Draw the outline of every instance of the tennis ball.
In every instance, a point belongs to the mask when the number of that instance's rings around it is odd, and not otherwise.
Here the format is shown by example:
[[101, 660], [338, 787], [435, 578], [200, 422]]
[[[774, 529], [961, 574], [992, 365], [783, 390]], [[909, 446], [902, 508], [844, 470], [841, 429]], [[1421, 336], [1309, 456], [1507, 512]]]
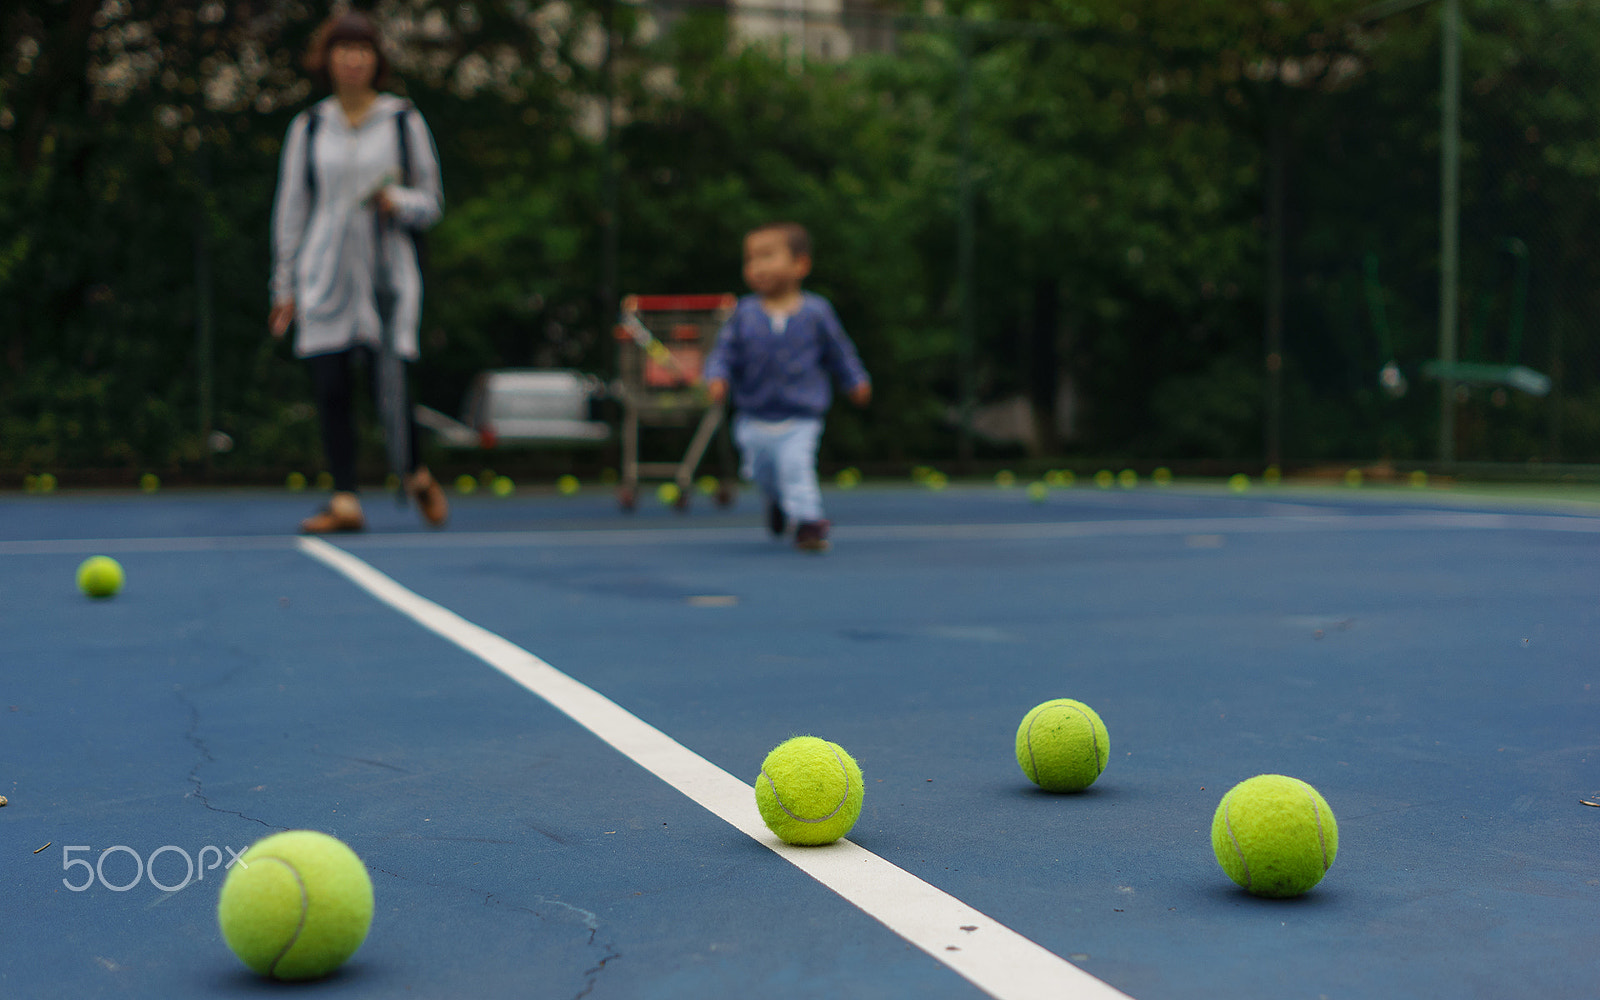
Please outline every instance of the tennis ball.
[[944, 490], [948, 484], [948, 476], [944, 473], [935, 470], [929, 473], [923, 482], [926, 487], [936, 492]]
[[1138, 475], [1136, 471], [1132, 469], [1124, 469], [1119, 472], [1117, 477], [1118, 485], [1124, 489], [1132, 489], [1136, 487], [1138, 483]]
[[675, 482], [668, 481], [659, 485], [656, 492], [657, 498], [663, 505], [671, 506], [677, 503], [682, 495], [680, 488]]
[[327, 834], [309, 830], [294, 830], [269, 836], [253, 844], [232, 866], [220, 894], [217, 913], [222, 934], [230, 949], [253, 971], [282, 980], [314, 979], [332, 972], [357, 951], [368, 933], [374, 908], [372, 883], [364, 865], [349, 847]]
[[327, 490], [332, 489], [334, 482], [332, 474], [325, 470], [318, 473], [315, 479], [315, 487], [319, 490]]
[[1262, 478], [1265, 484], [1269, 486], [1276, 486], [1280, 484], [1282, 480], [1282, 469], [1276, 464], [1267, 466], [1263, 473]]
[[1345, 486], [1351, 488], [1359, 488], [1363, 482], [1363, 474], [1359, 468], [1349, 468], [1343, 475], [1343, 481]]
[[145, 473], [140, 477], [139, 484], [141, 490], [146, 493], [154, 493], [158, 491], [160, 487], [160, 481], [158, 476], [153, 473]]
[[580, 482], [577, 477], [570, 474], [566, 474], [558, 478], [556, 485], [560, 493], [568, 496], [576, 494], [580, 489]]
[[1048, 496], [1049, 492], [1049, 488], [1043, 481], [1035, 481], [1027, 486], [1027, 494], [1030, 500], [1036, 503], [1042, 503]]
[[1016, 478], [1014, 473], [1008, 470], [1002, 470], [996, 473], [994, 479], [996, 486], [1002, 489], [1009, 489], [1015, 486], [1016, 482]]
[[1248, 491], [1250, 487], [1250, 479], [1246, 474], [1240, 473], [1236, 473], [1229, 478], [1227, 483], [1228, 487], [1232, 492], [1239, 493], [1243, 493]]
[[1017, 761], [1028, 778], [1045, 790], [1055, 792], [1081, 791], [1091, 785], [1103, 771], [1109, 759], [1109, 737], [1105, 725], [1093, 709], [1079, 701], [1068, 699], [1056, 699], [1040, 704], [1027, 713], [1017, 731], [1015, 748]]
[[1302, 894], [1320, 881], [1336, 857], [1338, 846], [1337, 822], [1325, 799], [1307, 782], [1281, 775], [1266, 773], [1236, 784], [1221, 800], [1214, 815], [1211, 834], [1213, 850], [1220, 865], [1234, 882], [1256, 896], [1280, 898]]
[[704, 496], [712, 496], [716, 494], [720, 486], [720, 481], [714, 476], [707, 474], [699, 477], [696, 481], [696, 489]]
[[856, 762], [841, 746], [810, 735], [791, 738], [768, 753], [755, 784], [755, 798], [765, 824], [784, 842], [800, 845], [826, 845], [846, 836], [859, 818], [864, 796], [863, 774]]
[[1159, 467], [1152, 472], [1152, 481], [1159, 487], [1165, 487], [1170, 486], [1173, 480], [1173, 475], [1170, 469], [1166, 467]]
[[1075, 482], [1075, 474], [1070, 470], [1049, 470], [1044, 477], [1044, 482], [1050, 487], [1071, 488]]
[[76, 578], [79, 589], [86, 595], [96, 598], [108, 598], [120, 592], [125, 580], [124, 572], [119, 563], [110, 557], [101, 555], [88, 558], [78, 568]]
[[503, 497], [511, 495], [515, 489], [513, 480], [506, 476], [501, 475], [496, 477], [493, 482], [493, 492], [498, 496]]
[[38, 492], [48, 494], [55, 491], [57, 484], [57, 478], [51, 473], [46, 472], [39, 475], [37, 481], [37, 486]]
[[1417, 489], [1422, 489], [1427, 487], [1428, 483], [1428, 474], [1422, 470], [1413, 470], [1408, 476], [1410, 487]]
[[478, 481], [470, 475], [466, 474], [462, 474], [457, 477], [454, 484], [457, 492], [463, 495], [469, 495], [475, 492], [478, 487]]
[[839, 471], [836, 477], [836, 482], [838, 487], [845, 490], [854, 489], [861, 482], [861, 473], [855, 467], [848, 467]]
[[1103, 490], [1109, 489], [1115, 484], [1115, 476], [1108, 470], [1102, 469], [1095, 474], [1094, 481], [1097, 487]]
[[307, 485], [306, 477], [301, 473], [296, 471], [288, 474], [285, 481], [286, 488], [293, 492], [299, 492], [304, 490]]

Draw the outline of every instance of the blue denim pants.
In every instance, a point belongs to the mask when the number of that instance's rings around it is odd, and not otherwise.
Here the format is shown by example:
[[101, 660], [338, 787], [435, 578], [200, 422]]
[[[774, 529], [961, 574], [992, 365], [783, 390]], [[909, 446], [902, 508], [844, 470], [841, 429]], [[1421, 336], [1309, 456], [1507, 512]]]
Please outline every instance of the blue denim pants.
[[794, 417], [779, 421], [761, 420], [737, 414], [733, 424], [734, 437], [741, 456], [741, 474], [745, 479], [753, 481], [768, 499], [776, 501], [791, 522], [821, 521], [824, 517], [816, 470], [816, 460], [823, 422], [819, 417]]

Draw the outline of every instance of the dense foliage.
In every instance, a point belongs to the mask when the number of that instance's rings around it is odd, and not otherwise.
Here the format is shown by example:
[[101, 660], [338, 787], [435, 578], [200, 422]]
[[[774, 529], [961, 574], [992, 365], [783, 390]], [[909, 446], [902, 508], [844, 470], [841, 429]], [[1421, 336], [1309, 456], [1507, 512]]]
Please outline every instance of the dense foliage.
[[[1287, 459], [1431, 456], [1438, 392], [1416, 372], [1437, 339], [1439, 30], [1436, 4], [1362, 24], [1362, 3], [1310, 0], [1253, 5], [1217, 0], [1031, 0], [947, 6], [941, 18], [886, 14], [849, 23], [858, 50], [847, 59], [801, 58], [772, 44], [742, 44], [742, 26], [701, 8], [385, 0], [374, 9], [395, 41], [401, 85], [429, 119], [444, 162], [448, 214], [432, 236], [419, 397], [452, 412], [475, 371], [508, 364], [612, 369], [611, 303], [602, 303], [605, 21], [612, 17], [620, 292], [738, 290], [738, 237], [752, 222], [784, 216], [810, 225], [818, 246], [812, 287], [833, 299], [878, 382], [878, 400], [865, 415], [838, 408], [826, 442], [831, 457], [859, 462], [933, 460], [953, 455], [963, 387], [985, 404], [1021, 397], [1033, 407], [1035, 451], [1141, 460], [1260, 459], [1263, 436], [1267, 149], [1284, 139], [1287, 199], [1284, 439]], [[297, 62], [323, 7], [298, 2], [169, 4], [150, 0], [13, 0], [0, 19], [0, 470], [201, 471], [240, 476], [316, 466], [318, 450], [303, 371], [265, 332], [268, 215], [289, 116], [315, 97]], [[1467, 0], [1464, 55], [1463, 356], [1527, 364], [1556, 377], [1550, 400], [1476, 390], [1460, 409], [1463, 458], [1600, 460], [1600, 354], [1592, 331], [1596, 270], [1600, 13], [1574, 0]], [[974, 344], [964, 348], [957, 266], [963, 162], [974, 192]], [[1412, 390], [1397, 401], [1378, 391], [1377, 371], [1392, 355], [1408, 370]], [[213, 457], [206, 436], [214, 427], [233, 437], [233, 451]], [[1526, 259], [1525, 307], [1514, 290], [1517, 260]]]

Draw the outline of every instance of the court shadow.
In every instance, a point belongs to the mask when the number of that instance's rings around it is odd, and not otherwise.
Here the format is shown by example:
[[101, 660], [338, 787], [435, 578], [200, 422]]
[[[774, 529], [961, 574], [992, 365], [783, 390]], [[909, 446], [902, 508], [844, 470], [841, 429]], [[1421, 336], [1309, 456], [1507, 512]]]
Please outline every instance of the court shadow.
[[297, 992], [328, 988], [334, 984], [359, 979], [362, 974], [362, 964], [353, 960], [324, 977], [308, 980], [279, 980], [258, 974], [242, 966], [219, 972], [206, 983], [206, 994], [212, 996], [266, 995], [271, 994], [281, 995], [286, 991]]

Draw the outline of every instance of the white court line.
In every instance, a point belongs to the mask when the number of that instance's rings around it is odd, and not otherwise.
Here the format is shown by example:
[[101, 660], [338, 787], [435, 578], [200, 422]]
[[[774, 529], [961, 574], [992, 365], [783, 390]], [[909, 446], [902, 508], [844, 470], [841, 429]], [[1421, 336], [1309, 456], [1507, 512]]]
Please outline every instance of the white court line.
[[[1286, 534], [1323, 532], [1497, 530], [1516, 530], [1590, 534], [1600, 533], [1600, 517], [1495, 513], [1418, 512], [1386, 515], [1305, 515], [1254, 517], [1166, 518], [1008, 523], [834, 526], [834, 538], [854, 542], [925, 541], [1017, 541], [1203, 534]], [[747, 542], [760, 537], [753, 526], [693, 528], [569, 529], [500, 532], [376, 533], [343, 537], [342, 543], [353, 549], [401, 549], [701, 545], [711, 542]], [[245, 536], [28, 540], [0, 541], [0, 555], [267, 550], [291, 548], [300, 536]]]
[[1126, 995], [963, 902], [846, 839], [828, 847], [796, 847], [779, 842], [760, 821], [751, 787], [608, 699], [515, 644], [418, 595], [346, 551], [315, 538], [299, 539], [299, 549], [339, 572], [384, 603], [492, 666], [706, 809], [762, 844], [997, 1000], [1128, 1000]]

